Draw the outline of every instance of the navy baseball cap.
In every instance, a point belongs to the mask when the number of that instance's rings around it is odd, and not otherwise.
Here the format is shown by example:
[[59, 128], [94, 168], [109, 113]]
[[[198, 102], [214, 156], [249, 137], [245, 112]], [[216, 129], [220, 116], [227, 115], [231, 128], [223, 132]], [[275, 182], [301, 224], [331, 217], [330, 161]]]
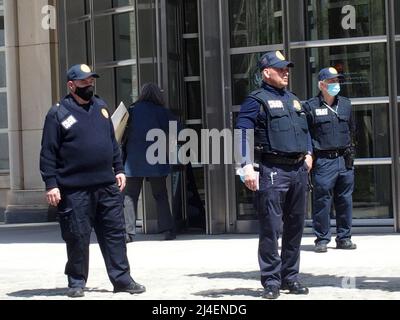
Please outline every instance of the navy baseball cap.
[[262, 70], [269, 67], [279, 68], [294, 67], [294, 65], [292, 62], [286, 61], [286, 59], [283, 54], [279, 51], [274, 51], [272, 52], [268, 52], [261, 56], [258, 62], [259, 69]]
[[85, 64], [78, 64], [73, 66], [68, 70], [67, 75], [67, 79], [68, 81], [81, 80], [88, 79], [86, 78], [92, 77], [99, 78], [98, 74], [91, 71], [90, 67]]
[[344, 76], [343, 75], [338, 73], [338, 72], [335, 68], [331, 67], [327, 67], [329, 68], [325, 68], [320, 71], [318, 77], [319, 81], [322, 81], [330, 79], [339, 78], [344, 78]]

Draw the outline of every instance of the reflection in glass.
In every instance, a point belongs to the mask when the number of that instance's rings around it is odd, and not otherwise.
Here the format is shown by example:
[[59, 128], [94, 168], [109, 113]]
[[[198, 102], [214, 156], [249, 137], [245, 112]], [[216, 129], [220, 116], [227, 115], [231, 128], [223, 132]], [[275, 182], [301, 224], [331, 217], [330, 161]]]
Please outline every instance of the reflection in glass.
[[248, 94], [259, 86], [258, 78], [259, 74], [259, 71], [257, 67], [257, 62], [259, 58], [260, 54], [254, 54], [245, 54], [235, 55], [231, 56], [232, 85], [232, 95], [233, 105], [240, 105]]
[[186, 186], [185, 190], [186, 194], [186, 205], [187, 227], [192, 228], [198, 228], [205, 229], [205, 201], [204, 178], [204, 168], [193, 168], [190, 164], [185, 167]]
[[294, 30], [291, 41], [314, 40], [319, 40], [343, 38], [373, 36], [386, 34], [385, 5], [385, 0], [342, 1], [334, 0], [307, 0], [304, 6], [300, 5], [306, 11], [305, 16], [305, 23], [298, 26], [302, 29], [305, 25], [305, 37], [301, 35], [298, 30]]
[[394, 11], [395, 18], [396, 34], [400, 35], [400, 1], [394, 1], [395, 10]]
[[187, 119], [201, 119], [202, 117], [202, 112], [201, 89], [200, 82], [188, 82], [186, 83], [187, 105]]
[[70, 67], [75, 64], [79, 64], [84, 63], [92, 66], [92, 57], [90, 35], [90, 24], [87, 20], [87, 22], [74, 23], [68, 25], [67, 34], [68, 63]]
[[5, 45], [4, 34], [4, 18], [5, 17], [1, 16], [1, 11], [0, 14], [0, 47], [4, 46]]
[[355, 189], [353, 195], [353, 218], [357, 219], [382, 218], [393, 218], [393, 213], [391, 204], [392, 202], [391, 177], [391, 168], [388, 164], [387, 166], [364, 166], [356, 167], [355, 172]]
[[133, 0], [95, 0], [93, 1], [94, 11], [96, 12], [105, 10], [119, 7], [124, 6], [132, 5], [133, 4]]
[[136, 66], [128, 66], [120, 67], [116, 68], [116, 102], [115, 106], [117, 107], [120, 101], [123, 101], [126, 106], [131, 105], [136, 99], [138, 95], [137, 90], [138, 85], [137, 82]]
[[8, 170], [9, 168], [9, 151], [8, 138], [8, 134], [6, 133], [1, 133], [0, 136], [0, 151], [1, 149], [0, 156], [0, 170]]
[[5, 56], [5, 52], [3, 51], [4, 52], [0, 52], [0, 88], [2, 87], [6, 87], [6, 73]]
[[83, 16], [89, 13], [90, 13], [90, 9], [89, 0], [67, 0], [66, 2], [65, 0], [66, 6], [66, 10], [67, 20], [69, 20]]
[[[318, 84], [318, 73], [323, 67], [333, 66], [346, 77], [342, 87], [341, 95], [353, 98], [384, 96], [388, 95], [387, 69], [386, 58], [386, 44], [380, 43], [378, 44], [367, 44], [359, 45], [339, 46], [305, 49], [298, 49], [292, 50], [292, 57], [295, 64], [293, 83], [308, 81], [303, 77], [307, 74], [311, 76], [308, 79], [311, 90], [308, 96], [314, 96], [319, 93]], [[302, 70], [304, 68], [305, 72], [298, 73], [296, 69]], [[308, 59], [304, 59], [304, 50], [306, 50], [305, 54]]]
[[109, 110], [113, 111], [119, 104], [122, 101], [127, 107], [135, 101], [138, 95], [137, 88], [138, 86], [137, 81], [136, 66], [132, 65], [128, 66], [96, 70], [101, 78], [96, 80], [96, 93], [108, 103]]
[[197, 5], [197, 0], [185, 0], [184, 2], [183, 0], [184, 14], [184, 33], [197, 33], [198, 31], [198, 26]]
[[200, 74], [199, 48], [199, 41], [198, 37], [193, 39], [186, 39], [184, 40], [186, 56], [185, 71], [185, 76], [199, 76]]
[[[4, 129], [8, 128], [8, 119], [7, 102], [7, 98], [6, 93], [0, 93], [0, 129]], [[0, 150], [2, 150], [1, 148]]]
[[[398, 42], [396, 42], [396, 61], [398, 68], [400, 65], [400, 41]], [[398, 90], [397, 95], [400, 96], [400, 72], [398, 72], [397, 75], [397, 86]]]
[[97, 63], [131, 59], [135, 57], [136, 49], [135, 42], [133, 38], [135, 34], [135, 27], [134, 14], [132, 12], [109, 16], [104, 16], [95, 18], [95, 45], [96, 61]]
[[117, 103], [116, 98], [115, 91], [116, 93], [115, 84], [115, 73], [114, 68], [102, 69], [99, 68], [95, 70], [101, 78], [96, 79], [96, 93], [108, 104], [110, 112], [114, 109], [114, 105]]
[[269, 1], [261, 0], [229, 0], [229, 12], [231, 43], [231, 47], [241, 47], [274, 44], [278, 44], [283, 42], [282, 31], [282, 5], [280, 0], [273, 0]]
[[389, 114], [388, 105], [383, 104], [381, 105], [359, 105], [353, 106], [353, 112], [357, 127], [355, 139], [356, 145], [356, 158], [382, 158], [391, 156], [390, 144], [389, 121]]

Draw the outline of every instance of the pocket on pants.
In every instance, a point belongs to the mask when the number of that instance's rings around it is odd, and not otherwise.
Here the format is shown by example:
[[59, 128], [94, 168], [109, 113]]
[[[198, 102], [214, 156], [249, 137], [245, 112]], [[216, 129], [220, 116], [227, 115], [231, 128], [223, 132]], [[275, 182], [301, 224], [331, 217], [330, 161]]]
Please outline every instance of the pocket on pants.
[[76, 229], [74, 223], [73, 217], [73, 213], [72, 209], [68, 209], [64, 210], [58, 211], [58, 215], [61, 231], [62, 237], [65, 241], [76, 238]]

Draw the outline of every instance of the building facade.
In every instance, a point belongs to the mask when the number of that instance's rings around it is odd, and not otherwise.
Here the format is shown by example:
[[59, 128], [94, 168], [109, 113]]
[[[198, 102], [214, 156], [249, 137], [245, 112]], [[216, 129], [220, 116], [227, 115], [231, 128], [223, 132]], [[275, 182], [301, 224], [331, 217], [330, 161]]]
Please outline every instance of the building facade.
[[[141, 84], [151, 81], [158, 83], [164, 90], [169, 106], [188, 127], [199, 132], [203, 129], [233, 129], [236, 116], [245, 97], [259, 82], [255, 61], [264, 51], [281, 50], [296, 64], [291, 74], [290, 88], [303, 100], [317, 94], [317, 75], [320, 68], [333, 65], [346, 76], [342, 94], [351, 98], [357, 125], [356, 185], [354, 195], [354, 229], [398, 231], [400, 212], [400, 140], [399, 136], [400, 76], [400, 2], [395, 0], [96, 0], [0, 0], [0, 202], [5, 222], [41, 221], [53, 218], [44, 202], [43, 187], [38, 168], [41, 131], [45, 114], [51, 105], [66, 93], [65, 73], [69, 65], [80, 63], [91, 65], [101, 77], [97, 81], [96, 90], [108, 103], [112, 110], [122, 100], [127, 106], [137, 97]], [[253, 205], [253, 194], [246, 189], [235, 174], [235, 165], [209, 164], [193, 161], [189, 168], [176, 170], [170, 177], [170, 197], [178, 225], [186, 228], [211, 234], [230, 232], [257, 232], [257, 221]], [[156, 232], [156, 217], [147, 183], [141, 198], [139, 227], [145, 232]]]

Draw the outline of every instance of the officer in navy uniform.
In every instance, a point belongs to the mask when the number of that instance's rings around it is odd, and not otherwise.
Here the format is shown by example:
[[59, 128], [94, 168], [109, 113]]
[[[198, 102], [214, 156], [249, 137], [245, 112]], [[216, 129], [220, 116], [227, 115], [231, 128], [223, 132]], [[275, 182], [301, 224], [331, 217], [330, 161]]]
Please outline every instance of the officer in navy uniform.
[[304, 106], [307, 112], [308, 121], [313, 144], [315, 161], [312, 173], [314, 187], [313, 198], [313, 226], [316, 237], [315, 244], [315, 252], [327, 252], [327, 244], [331, 241], [330, 222], [330, 215], [333, 199], [336, 215], [336, 227], [337, 231], [336, 244], [336, 249], [356, 249], [356, 245], [351, 240], [352, 214], [352, 195], [354, 187], [354, 149], [352, 143], [352, 137], [354, 136], [355, 126], [352, 116], [352, 108], [350, 99], [337, 95], [340, 91], [340, 80], [344, 77], [334, 68], [323, 68], [318, 75], [320, 94], [306, 102]]
[[[260, 58], [258, 66], [262, 74], [263, 82], [260, 88], [249, 95], [243, 103], [237, 121], [237, 128], [242, 130], [242, 164], [245, 174], [245, 185], [251, 190], [256, 192], [256, 208], [259, 218], [260, 229], [259, 236], [259, 250], [258, 255], [261, 274], [261, 282], [264, 288], [263, 297], [269, 299], [275, 299], [279, 297], [281, 289], [293, 294], [308, 294], [309, 290], [300, 283], [298, 278], [300, 255], [300, 245], [303, 232], [308, 188], [308, 172], [312, 169], [311, 140], [308, 130], [306, 115], [298, 98], [286, 89], [289, 78], [289, 68], [295, 66], [286, 60], [280, 51], [266, 53]], [[249, 129], [254, 129], [254, 144], [256, 161], [259, 165], [259, 189], [257, 190], [257, 178], [254, 163], [246, 150], [249, 150]], [[281, 257], [278, 252], [278, 242], [282, 221], [283, 226]]]
[[145, 291], [145, 287], [137, 283], [131, 278], [126, 249], [122, 194], [126, 181], [118, 144], [115, 139], [113, 125], [105, 102], [97, 96], [93, 96], [94, 79], [100, 77], [84, 64], [72, 66], [67, 73], [67, 85], [70, 92], [67, 96], [49, 110], [45, 120], [40, 157], [40, 170], [47, 189], [46, 197], [49, 204], [57, 207], [62, 236], [66, 243], [68, 259], [65, 270], [68, 280], [67, 296], [72, 297], [83, 297], [89, 270], [89, 246], [92, 227], [94, 228], [106, 266], [108, 275], [116, 292], [141, 293]]

